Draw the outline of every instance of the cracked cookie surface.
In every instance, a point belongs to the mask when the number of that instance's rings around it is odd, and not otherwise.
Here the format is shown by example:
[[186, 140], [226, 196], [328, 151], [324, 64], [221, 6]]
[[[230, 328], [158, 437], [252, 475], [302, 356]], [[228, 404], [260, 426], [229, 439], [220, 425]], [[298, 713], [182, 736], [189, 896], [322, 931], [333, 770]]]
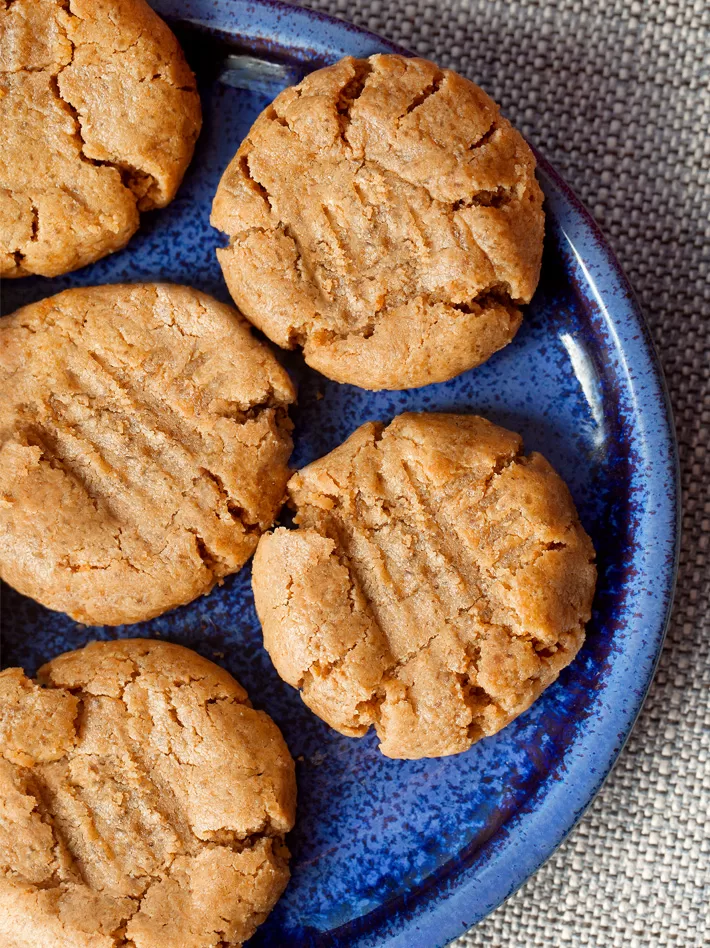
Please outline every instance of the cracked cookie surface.
[[253, 564], [253, 589], [266, 647], [281, 677], [299, 690], [311, 710], [343, 734], [360, 737], [374, 724], [385, 756], [412, 759], [447, 755], [466, 750], [481, 737], [493, 734], [525, 710], [574, 658], [583, 641], [596, 581], [593, 545], [580, 523], [567, 486], [539, 453], [524, 456], [521, 437], [474, 415], [402, 414], [389, 425], [365, 423], [344, 444], [294, 475], [288, 486], [298, 528], [279, 528], [261, 538]]
[[0, 323], [0, 576], [21, 592], [86, 624], [115, 624], [145, 620], [209, 591], [223, 577], [240, 569], [255, 549], [260, 532], [271, 526], [284, 498], [292, 441], [288, 406], [295, 396], [291, 382], [268, 348], [252, 336], [250, 325], [232, 309], [195, 290], [174, 285], [136, 284], [73, 289], [19, 310]]
[[3, 147], [0, 153], [0, 276], [13, 278], [30, 274], [53, 276], [81, 267], [125, 246], [139, 225], [139, 211], [162, 207], [172, 200], [191, 157], [201, 124], [200, 102], [192, 73], [172, 32], [143, 0], [0, 0], [0, 119], [3, 129]]
[[227, 672], [187, 649], [160, 641], [126, 640], [96, 643], [60, 656], [41, 668], [36, 683], [16, 667], [0, 672], [0, 903], [0, 944], [15, 948], [223, 948], [242, 945], [267, 916], [290, 878], [284, 836], [293, 826], [296, 794], [294, 764], [279, 730], [269, 716], [252, 708], [244, 690]]
[[529, 147], [483, 91], [457, 74], [420, 59], [377, 54], [368, 60], [347, 59], [310, 75], [297, 86], [284, 90], [257, 120], [222, 177], [213, 205], [212, 224], [230, 236], [229, 246], [216, 251], [231, 293], [246, 316], [281, 347], [302, 346], [307, 363], [328, 377], [370, 389], [400, 389], [446, 380], [482, 362], [512, 339], [521, 321], [520, 304], [530, 301], [539, 277], [543, 232], [542, 194], [534, 175], [535, 162]]

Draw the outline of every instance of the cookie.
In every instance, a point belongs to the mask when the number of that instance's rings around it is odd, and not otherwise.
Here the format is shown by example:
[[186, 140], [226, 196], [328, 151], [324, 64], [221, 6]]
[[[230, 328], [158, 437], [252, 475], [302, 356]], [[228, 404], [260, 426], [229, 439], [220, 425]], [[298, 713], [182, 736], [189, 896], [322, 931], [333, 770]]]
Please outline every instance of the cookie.
[[0, 672], [0, 904], [0, 944], [20, 948], [230, 948], [246, 941], [270, 912], [288, 882], [288, 854], [283, 835], [293, 827], [296, 795], [294, 764], [278, 728], [266, 713], [252, 709], [244, 689], [225, 671], [190, 650], [166, 643], [138, 639], [96, 643], [54, 659], [42, 668], [35, 683], [16, 667]]
[[529, 301], [538, 282], [544, 224], [541, 192], [534, 175], [535, 162], [529, 147], [481, 89], [452, 71], [440, 69], [429, 61], [377, 54], [366, 60], [348, 58], [310, 75], [295, 87], [286, 89], [261, 113], [224, 174], [213, 203], [212, 224], [229, 235], [229, 246], [216, 251], [231, 294], [248, 319], [282, 347], [302, 346], [306, 362], [329, 378], [369, 389], [401, 389], [446, 380], [485, 361], [513, 338], [521, 322], [520, 305]]
[[172, 32], [143, 0], [13, 0], [0, 10], [0, 123], [3, 129], [3, 147], [0, 153], [0, 276], [13, 278], [31, 274], [54, 276], [81, 267], [125, 246], [139, 225], [139, 212], [165, 206], [173, 198], [191, 157], [201, 124], [200, 102], [192, 73]]
[[290, 500], [297, 511], [298, 530], [279, 529], [261, 538], [253, 564], [253, 589], [266, 647], [282, 679], [300, 690], [304, 701], [319, 716], [344, 735], [361, 736], [374, 724], [385, 756], [411, 759], [455, 754], [503, 727], [525, 710], [574, 658], [583, 641], [595, 586], [594, 551], [563, 481], [540, 454], [524, 455], [521, 437], [474, 415], [402, 414], [386, 427], [376, 423], [363, 424], [344, 444], [296, 474], [289, 483]]
[[119, 624], [147, 619], [209, 591], [222, 577], [239, 570], [255, 549], [260, 533], [271, 525], [284, 499], [292, 426], [286, 411], [295, 394], [289, 378], [265, 345], [252, 337], [250, 327], [234, 310], [193, 289], [173, 285], [139, 284], [73, 289], [21, 309], [0, 323], [0, 576], [19, 591], [86, 624]]

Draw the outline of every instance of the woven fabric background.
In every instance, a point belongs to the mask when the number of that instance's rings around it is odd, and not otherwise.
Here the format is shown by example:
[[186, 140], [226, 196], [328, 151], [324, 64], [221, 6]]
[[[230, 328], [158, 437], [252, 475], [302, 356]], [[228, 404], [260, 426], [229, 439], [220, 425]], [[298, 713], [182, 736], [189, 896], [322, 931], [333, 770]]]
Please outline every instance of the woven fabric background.
[[710, 626], [708, 557], [710, 542], [710, 5], [707, 0], [434, 0], [311, 0], [310, 6], [358, 23], [473, 79], [495, 97], [506, 114], [561, 172], [601, 224], [636, 290], [654, 336], [670, 388], [679, 440], [683, 482], [684, 536], [674, 616], [659, 669], [641, 717], [612, 775], [581, 823], [551, 860], [510, 900], [455, 944], [456, 948], [547, 948], [587, 946], [594, 948], [699, 948], [710, 945]]

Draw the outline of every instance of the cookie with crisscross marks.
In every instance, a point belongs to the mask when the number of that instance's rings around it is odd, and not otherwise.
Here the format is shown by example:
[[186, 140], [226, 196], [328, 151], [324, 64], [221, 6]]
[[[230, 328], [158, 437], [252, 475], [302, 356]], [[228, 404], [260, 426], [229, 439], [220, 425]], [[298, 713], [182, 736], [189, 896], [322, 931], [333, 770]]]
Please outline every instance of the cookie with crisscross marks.
[[21, 309], [0, 323], [0, 576], [19, 591], [86, 624], [117, 624], [145, 620], [207, 592], [227, 575], [240, 569], [255, 549], [260, 533], [271, 526], [284, 498], [292, 441], [288, 407], [295, 394], [288, 376], [264, 343], [255, 339], [247, 322], [235, 310], [191, 288], [164, 284], [136, 284], [73, 289]]
[[0, 672], [0, 944], [12, 948], [239, 948], [266, 918], [287, 884], [289, 855], [283, 839], [294, 823], [296, 790], [294, 764], [279, 729], [265, 712], [253, 709], [243, 688], [224, 670], [188, 649], [163, 642], [136, 639], [98, 642], [57, 657], [41, 668], [35, 682], [16, 667]]
[[512, 339], [521, 321], [520, 305], [530, 300], [539, 276], [543, 231], [542, 195], [534, 174], [535, 161], [529, 147], [483, 91], [463, 77], [423, 60], [378, 54], [365, 61], [348, 58], [308, 76], [300, 85], [284, 90], [257, 120], [222, 177], [213, 205], [212, 223], [229, 236], [229, 246], [216, 251], [232, 296], [247, 317], [282, 347], [302, 346], [307, 363], [334, 380], [372, 389], [400, 389], [446, 380], [484, 361]]
[[403, 758], [440, 756], [464, 751], [480, 738], [498, 731], [529, 706], [575, 656], [583, 641], [596, 581], [593, 545], [580, 523], [568, 488], [539, 453], [523, 454], [521, 437], [474, 415], [403, 414], [387, 425], [363, 424], [343, 445], [293, 476], [288, 486], [298, 530], [279, 529], [261, 538], [253, 566], [253, 588], [266, 646], [281, 677], [297, 688], [313, 711], [342, 733], [358, 737], [375, 725], [384, 755]]

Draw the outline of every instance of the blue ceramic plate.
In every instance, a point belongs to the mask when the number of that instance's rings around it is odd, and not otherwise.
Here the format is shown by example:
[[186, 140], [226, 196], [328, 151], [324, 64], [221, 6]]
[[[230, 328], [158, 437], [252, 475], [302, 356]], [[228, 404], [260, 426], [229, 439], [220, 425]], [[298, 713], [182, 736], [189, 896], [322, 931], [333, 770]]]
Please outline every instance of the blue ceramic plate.
[[[593, 798], [628, 735], [652, 677], [662, 643], [672, 597], [677, 549], [678, 496], [674, 434], [662, 377], [645, 326], [618, 265], [588, 214], [543, 160], [539, 174], [547, 199], [547, 237], [541, 283], [515, 341], [483, 366], [447, 383], [407, 392], [374, 394], [324, 380], [294, 355], [286, 360], [299, 385], [293, 465], [299, 466], [331, 450], [367, 419], [388, 419], [405, 409], [478, 412], [523, 434], [527, 448], [541, 450], [566, 479], [598, 553], [599, 585], [586, 643], [576, 661], [527, 713], [494, 737], [453, 758], [408, 762], [387, 760], [379, 754], [373, 734], [356, 741], [339, 736], [309, 712], [294, 691], [278, 679], [263, 648], [246, 569], [205, 598], [146, 624], [110, 630], [84, 628], [5, 588], [3, 592], [3, 662], [34, 670], [41, 661], [100, 636], [159, 636], [188, 646], [226, 666], [279, 724], [298, 763], [299, 823], [291, 838], [293, 881], [252, 944], [263, 946], [323, 946], [427, 948], [443, 945], [487, 914], [523, 882], [555, 849]], [[213, 250], [221, 237], [208, 225], [211, 201], [222, 172], [256, 115], [285, 83], [346, 54], [363, 55], [394, 49], [388, 42], [339, 21], [281, 4], [222, 0], [158, 0], [154, 5], [175, 27], [200, 78], [205, 124], [194, 161], [172, 206], [148, 216], [127, 249], [65, 278], [10, 281], [4, 287], [4, 311], [72, 286], [122, 281], [165, 280], [190, 284], [227, 301], [228, 297]], [[229, 53], [254, 55], [281, 65], [261, 70]]]

